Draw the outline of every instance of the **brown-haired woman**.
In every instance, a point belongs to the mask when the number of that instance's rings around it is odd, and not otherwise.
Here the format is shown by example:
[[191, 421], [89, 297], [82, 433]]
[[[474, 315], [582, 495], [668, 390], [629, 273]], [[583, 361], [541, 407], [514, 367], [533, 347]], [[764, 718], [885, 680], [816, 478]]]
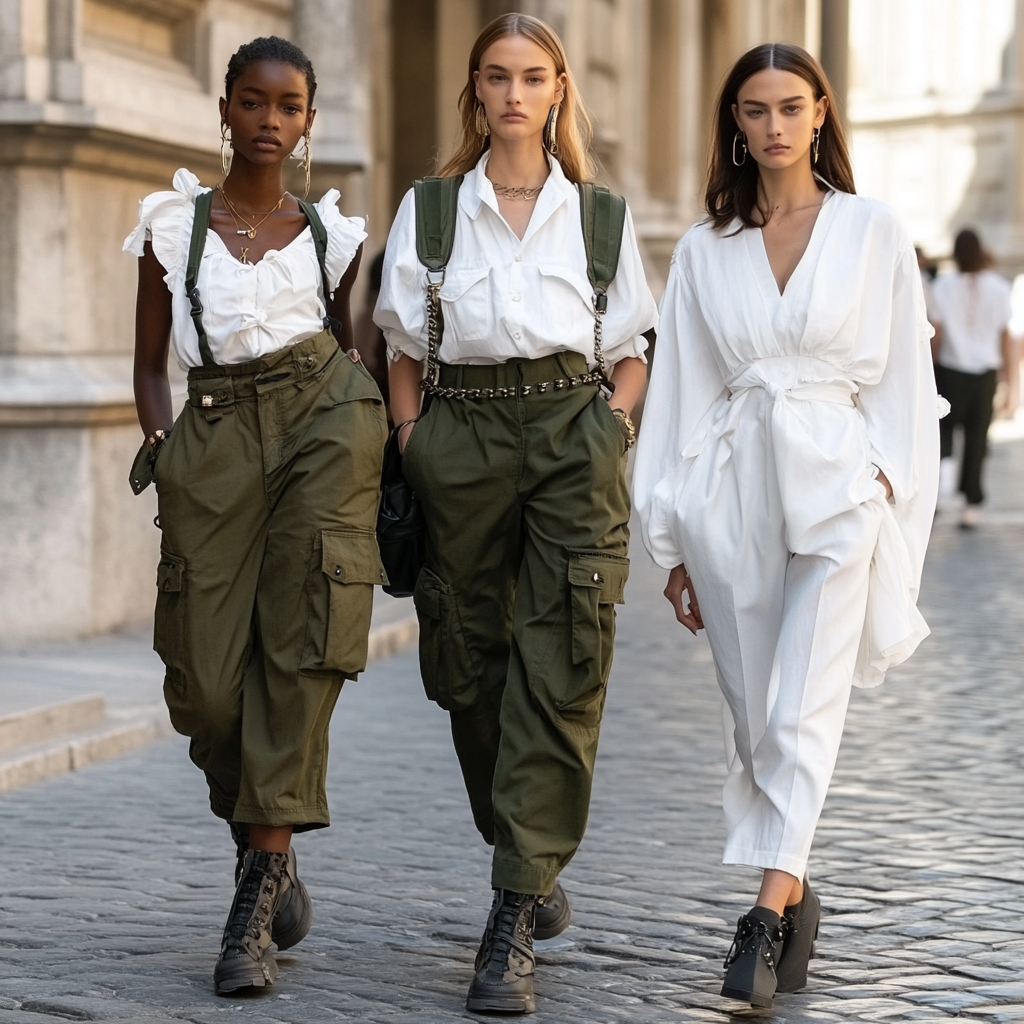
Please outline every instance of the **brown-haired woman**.
[[776, 993], [804, 986], [820, 909], [805, 875], [810, 848], [837, 756], [852, 684], [877, 685], [887, 669], [905, 660], [929, 631], [915, 605], [937, 489], [937, 403], [929, 355], [930, 334], [914, 250], [889, 207], [856, 196], [846, 148], [825, 74], [801, 48], [773, 43], [744, 54], [729, 74], [719, 101], [706, 204], [709, 217], [687, 233], [676, 248], [661, 316], [661, 334], [635, 470], [634, 497], [649, 552], [670, 573], [666, 595], [689, 630], [707, 629], [719, 680], [734, 723], [724, 801], [729, 834], [723, 861], [765, 869], [755, 907], [740, 919], [722, 993], [767, 1008]]
[[[438, 369], [423, 380], [428, 346], [425, 269], [417, 260], [415, 194], [406, 195], [389, 238], [376, 317], [389, 345], [392, 412], [404, 446], [404, 473], [425, 506], [428, 556], [416, 586], [421, 669], [427, 694], [450, 712], [452, 730], [477, 828], [495, 848], [491, 881], [496, 890], [467, 1002], [469, 1010], [514, 1013], [534, 1010], [532, 937], [553, 937], [569, 923], [568, 901], [556, 880], [583, 837], [614, 634], [614, 603], [621, 602], [627, 571], [629, 500], [623, 476], [631, 410], [645, 379], [644, 334], [657, 320], [627, 211], [617, 272], [607, 292], [607, 309], [597, 330], [577, 188], [593, 175], [588, 152], [590, 129], [558, 38], [548, 26], [528, 15], [502, 16], [484, 29], [470, 55], [468, 83], [461, 97], [463, 144], [442, 175], [465, 175], [458, 191], [454, 248], [440, 292], [445, 324]], [[421, 418], [421, 384], [432, 398]], [[614, 395], [602, 377], [607, 364]]]

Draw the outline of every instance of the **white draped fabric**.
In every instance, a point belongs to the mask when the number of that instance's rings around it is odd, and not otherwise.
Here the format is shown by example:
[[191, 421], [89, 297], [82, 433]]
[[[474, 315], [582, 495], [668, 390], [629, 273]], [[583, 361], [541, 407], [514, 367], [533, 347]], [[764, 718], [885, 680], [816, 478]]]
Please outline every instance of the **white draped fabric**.
[[[692, 576], [721, 685], [733, 718], [725, 804], [730, 833], [725, 860], [802, 873], [837, 753], [851, 683], [870, 687], [910, 655], [929, 630], [915, 605], [937, 492], [939, 402], [935, 391], [922, 289], [913, 248], [892, 212], [883, 204], [842, 193], [827, 195], [804, 255], [781, 295], [758, 229], [714, 231], [707, 222], [693, 227], [675, 249], [635, 465], [633, 493], [644, 542], [655, 561], [667, 569], [684, 562]], [[891, 502], [876, 477], [879, 467], [893, 486]]]

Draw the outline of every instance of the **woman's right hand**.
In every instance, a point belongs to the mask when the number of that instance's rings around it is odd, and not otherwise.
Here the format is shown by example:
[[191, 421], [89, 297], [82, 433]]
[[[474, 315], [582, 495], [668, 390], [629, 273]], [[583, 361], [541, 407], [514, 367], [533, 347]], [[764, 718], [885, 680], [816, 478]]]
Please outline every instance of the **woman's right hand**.
[[[704, 628], [698, 603], [692, 581], [687, 573], [685, 565], [681, 564], [670, 570], [668, 581], [664, 592], [665, 596], [673, 606], [677, 620], [695, 635], [699, 629]], [[684, 610], [683, 601], [683, 593], [685, 589], [689, 599], [689, 605]]]

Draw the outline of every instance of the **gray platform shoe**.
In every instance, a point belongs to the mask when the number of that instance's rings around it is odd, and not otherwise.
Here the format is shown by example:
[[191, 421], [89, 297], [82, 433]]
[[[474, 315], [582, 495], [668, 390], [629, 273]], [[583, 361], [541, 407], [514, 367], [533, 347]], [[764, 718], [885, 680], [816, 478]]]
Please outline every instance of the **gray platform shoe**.
[[221, 953], [214, 970], [215, 989], [218, 995], [230, 993], [240, 989], [272, 985], [278, 973], [271, 932], [271, 926], [284, 886], [288, 883], [287, 854], [250, 850], [245, 856], [242, 872], [228, 916], [223, 935]]

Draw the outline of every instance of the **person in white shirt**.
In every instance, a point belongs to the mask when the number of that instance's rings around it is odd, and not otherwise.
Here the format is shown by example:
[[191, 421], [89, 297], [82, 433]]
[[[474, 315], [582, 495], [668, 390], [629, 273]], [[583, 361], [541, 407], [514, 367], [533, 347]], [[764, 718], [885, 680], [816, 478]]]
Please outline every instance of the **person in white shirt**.
[[[461, 100], [462, 147], [440, 174], [460, 175], [453, 250], [440, 291], [444, 330], [437, 368], [429, 364], [426, 268], [417, 260], [415, 195], [407, 193], [389, 237], [376, 315], [389, 347], [392, 412], [404, 450], [404, 473], [425, 508], [428, 552], [413, 595], [420, 621], [420, 666], [427, 694], [448, 712], [476, 826], [494, 850], [491, 878], [495, 893], [466, 1006], [476, 1012], [524, 1013], [534, 1010], [532, 939], [555, 935], [569, 923], [568, 901], [556, 880], [583, 837], [614, 635], [614, 604], [622, 601], [627, 572], [629, 501], [623, 474], [633, 427], [628, 416], [646, 380], [644, 335], [656, 325], [656, 306], [647, 286], [628, 211], [617, 270], [607, 293], [607, 313], [597, 318], [588, 270], [578, 183], [590, 181], [589, 125], [556, 33], [538, 19], [511, 13], [486, 26], [470, 54], [469, 80]], [[423, 389], [431, 400], [421, 416]]]
[[1010, 282], [989, 268], [990, 260], [976, 232], [966, 228], [956, 235], [953, 254], [959, 270], [939, 277], [932, 287], [931, 318], [936, 330], [933, 346], [938, 391], [950, 404], [951, 412], [941, 423], [941, 456], [945, 466], [952, 466], [954, 428], [963, 426], [964, 440], [959, 486], [966, 499], [961, 526], [969, 529], [977, 525], [980, 506], [983, 502], [982, 471], [987, 448], [987, 436], [992, 417], [998, 372], [1009, 369], [1014, 348], [1009, 326], [1012, 315]]
[[842, 129], [824, 71], [807, 52], [794, 45], [764, 44], [743, 55], [729, 73], [719, 99], [706, 202], [709, 217], [692, 228], [677, 244], [661, 312], [661, 328], [634, 471], [633, 496], [645, 543], [656, 563], [670, 570], [666, 592], [683, 626], [706, 630], [732, 726], [727, 737], [728, 774], [723, 793], [728, 835], [723, 861], [764, 869], [756, 905], [741, 918], [726, 965], [723, 995], [770, 1008], [776, 991], [792, 992], [804, 986], [821, 908], [805, 877], [811, 846], [837, 757], [852, 685], [875, 686], [929, 633], [916, 604], [937, 491], [938, 409], [920, 276], [913, 248], [891, 208], [856, 194]]
[[[237, 846], [236, 889], [213, 978], [218, 994], [272, 984], [278, 971], [273, 951], [294, 946], [308, 931], [313, 918], [309, 896], [297, 875], [291, 834], [329, 825], [325, 787], [328, 725], [344, 679], [352, 679], [365, 667], [373, 588], [384, 579], [374, 531], [386, 421], [380, 393], [364, 367], [341, 351], [353, 345], [349, 298], [365, 236], [362, 219], [341, 216], [333, 189], [311, 206], [284, 191], [281, 167], [298, 145], [304, 145], [307, 182], [316, 77], [303, 51], [283, 39], [268, 36], [242, 46], [229, 62], [221, 111], [225, 180], [212, 192], [184, 169], [174, 175], [174, 191], [154, 193], [140, 203], [140, 223], [124, 244], [139, 260], [134, 392], [145, 441], [130, 475], [136, 493], [155, 481], [162, 535], [154, 645], [166, 667], [165, 695], [174, 729], [191, 738], [190, 757], [207, 776], [212, 813], [228, 821]], [[188, 400], [173, 426], [167, 365], [169, 349], [188, 374]]]

